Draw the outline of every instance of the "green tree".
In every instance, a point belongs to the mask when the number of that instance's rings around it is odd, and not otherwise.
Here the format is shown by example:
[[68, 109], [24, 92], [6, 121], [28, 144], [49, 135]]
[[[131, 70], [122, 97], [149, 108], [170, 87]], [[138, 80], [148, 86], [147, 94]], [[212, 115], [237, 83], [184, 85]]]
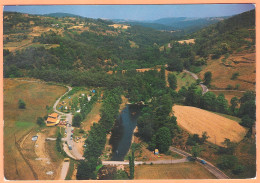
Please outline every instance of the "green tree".
[[97, 158], [88, 158], [88, 161], [84, 161], [84, 160], [79, 163], [76, 176], [77, 180], [88, 180], [90, 179], [95, 180], [97, 175], [95, 171], [98, 164], [98, 162]]
[[80, 127], [80, 126], [82, 119], [82, 115], [80, 113], [76, 113], [73, 118], [72, 125], [76, 127]]
[[216, 111], [222, 113], [227, 113], [228, 111], [228, 102], [225, 98], [224, 94], [222, 93], [220, 93], [216, 100]]
[[208, 86], [210, 86], [210, 85], [212, 78], [212, 73], [209, 71], [205, 73], [204, 76], [204, 84]]
[[45, 125], [44, 120], [42, 117], [38, 117], [37, 120], [37, 124], [40, 126], [44, 126]]
[[216, 111], [216, 95], [212, 92], [208, 92], [204, 94], [201, 98], [201, 102], [200, 107], [207, 110]]
[[196, 145], [192, 147], [191, 153], [194, 158], [197, 158], [200, 154], [202, 150], [202, 149], [197, 143]]
[[171, 138], [171, 133], [169, 129], [170, 128], [165, 127], [161, 127], [157, 132], [155, 136], [155, 142], [156, 146], [159, 150], [159, 152], [164, 153], [168, 151], [171, 144], [172, 143]]
[[241, 125], [247, 127], [248, 128], [252, 128], [253, 124], [254, 126], [255, 120], [250, 118], [248, 115], [244, 115], [242, 118], [241, 123]]
[[130, 176], [130, 179], [134, 179], [134, 170], [135, 162], [134, 164], [135, 159], [134, 150], [132, 150], [132, 156], [129, 156], [129, 162], [130, 174], [129, 178]]
[[231, 110], [232, 114], [237, 115], [237, 111], [238, 113], [237, 108], [239, 103], [239, 99], [237, 97], [233, 97], [230, 101], [231, 105], [230, 108], [230, 112]]
[[18, 104], [18, 108], [21, 109], [25, 109], [26, 107], [26, 103], [21, 99], [19, 99]]
[[206, 142], [206, 140], [210, 137], [208, 136], [206, 131], [205, 130], [202, 134], [201, 141], [202, 144]]
[[237, 164], [236, 166], [235, 164], [234, 170], [233, 168], [232, 173], [237, 174], [235, 175], [240, 174], [243, 172], [244, 172], [245, 168], [243, 165], [239, 164]]
[[61, 143], [61, 139], [62, 137], [60, 131], [58, 130], [57, 134], [56, 143], [56, 147], [58, 152], [62, 152]]
[[116, 180], [128, 180], [129, 179], [127, 173], [126, 172], [122, 170], [118, 170], [114, 176], [113, 179]]
[[230, 169], [235, 168], [233, 167], [237, 164], [238, 160], [236, 156], [232, 155], [222, 155], [224, 156], [220, 156], [217, 161], [217, 166], [222, 169]]
[[172, 88], [174, 91], [177, 87], [177, 79], [175, 75], [176, 74], [170, 73], [168, 76], [168, 81], [171, 89]]

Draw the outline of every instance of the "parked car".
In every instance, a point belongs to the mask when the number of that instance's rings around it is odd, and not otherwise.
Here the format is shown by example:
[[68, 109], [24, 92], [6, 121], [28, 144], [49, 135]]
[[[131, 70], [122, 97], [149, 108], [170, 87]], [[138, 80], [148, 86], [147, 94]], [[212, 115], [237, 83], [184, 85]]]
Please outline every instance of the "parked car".
[[72, 151], [72, 146], [71, 145], [68, 146], [70, 151], [71, 149]]
[[70, 162], [70, 158], [64, 158], [64, 162]]
[[200, 163], [205, 164], [207, 164], [205, 160], [201, 160]]

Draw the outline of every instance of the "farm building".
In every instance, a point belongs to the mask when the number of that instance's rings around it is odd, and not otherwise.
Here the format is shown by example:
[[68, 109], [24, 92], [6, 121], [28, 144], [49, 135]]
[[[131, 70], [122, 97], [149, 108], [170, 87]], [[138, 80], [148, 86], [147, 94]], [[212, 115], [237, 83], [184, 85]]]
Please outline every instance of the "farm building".
[[58, 124], [59, 122], [58, 116], [60, 116], [56, 113], [53, 113], [49, 115], [48, 116], [46, 123], [46, 126], [54, 126]]

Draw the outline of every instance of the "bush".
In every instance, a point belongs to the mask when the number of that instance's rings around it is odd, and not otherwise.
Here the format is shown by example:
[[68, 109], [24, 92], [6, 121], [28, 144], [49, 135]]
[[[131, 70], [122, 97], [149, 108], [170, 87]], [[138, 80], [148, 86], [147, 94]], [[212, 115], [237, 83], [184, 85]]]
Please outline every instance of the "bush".
[[80, 128], [79, 133], [85, 133], [85, 132], [82, 128], [81, 130]]
[[225, 155], [221, 156], [218, 160], [217, 166], [222, 169], [230, 169], [235, 168], [233, 167], [237, 164], [238, 160], [236, 156], [232, 155]]
[[237, 79], [238, 75], [239, 77], [239, 72], [235, 72], [235, 74], [234, 72], [231, 78], [231, 80], [233, 80]]
[[232, 90], [233, 88], [233, 86], [229, 84], [226, 89], [228, 90]]
[[254, 125], [255, 120], [251, 119], [248, 115], [246, 115], [242, 117], [241, 124], [243, 126], [250, 128]]
[[82, 115], [80, 113], [76, 113], [73, 118], [72, 126], [73, 125], [75, 127], [80, 127], [80, 126], [82, 119]]
[[25, 102], [21, 99], [19, 99], [18, 104], [18, 108], [21, 109], [25, 109], [26, 107], [26, 106]]
[[40, 126], [44, 126], [45, 125], [44, 120], [42, 117], [38, 117], [37, 120], [37, 124]]
[[245, 169], [245, 167], [243, 165], [239, 164], [238, 163], [232, 171], [232, 173], [237, 174], [235, 175], [242, 173]]

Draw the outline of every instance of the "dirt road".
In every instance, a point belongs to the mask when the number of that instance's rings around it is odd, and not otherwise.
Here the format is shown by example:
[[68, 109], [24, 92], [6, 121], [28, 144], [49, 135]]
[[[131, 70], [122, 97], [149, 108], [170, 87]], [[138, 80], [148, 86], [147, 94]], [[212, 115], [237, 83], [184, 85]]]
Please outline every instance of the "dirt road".
[[63, 162], [63, 163], [60, 176], [59, 180], [65, 180], [69, 167], [70, 162]]

